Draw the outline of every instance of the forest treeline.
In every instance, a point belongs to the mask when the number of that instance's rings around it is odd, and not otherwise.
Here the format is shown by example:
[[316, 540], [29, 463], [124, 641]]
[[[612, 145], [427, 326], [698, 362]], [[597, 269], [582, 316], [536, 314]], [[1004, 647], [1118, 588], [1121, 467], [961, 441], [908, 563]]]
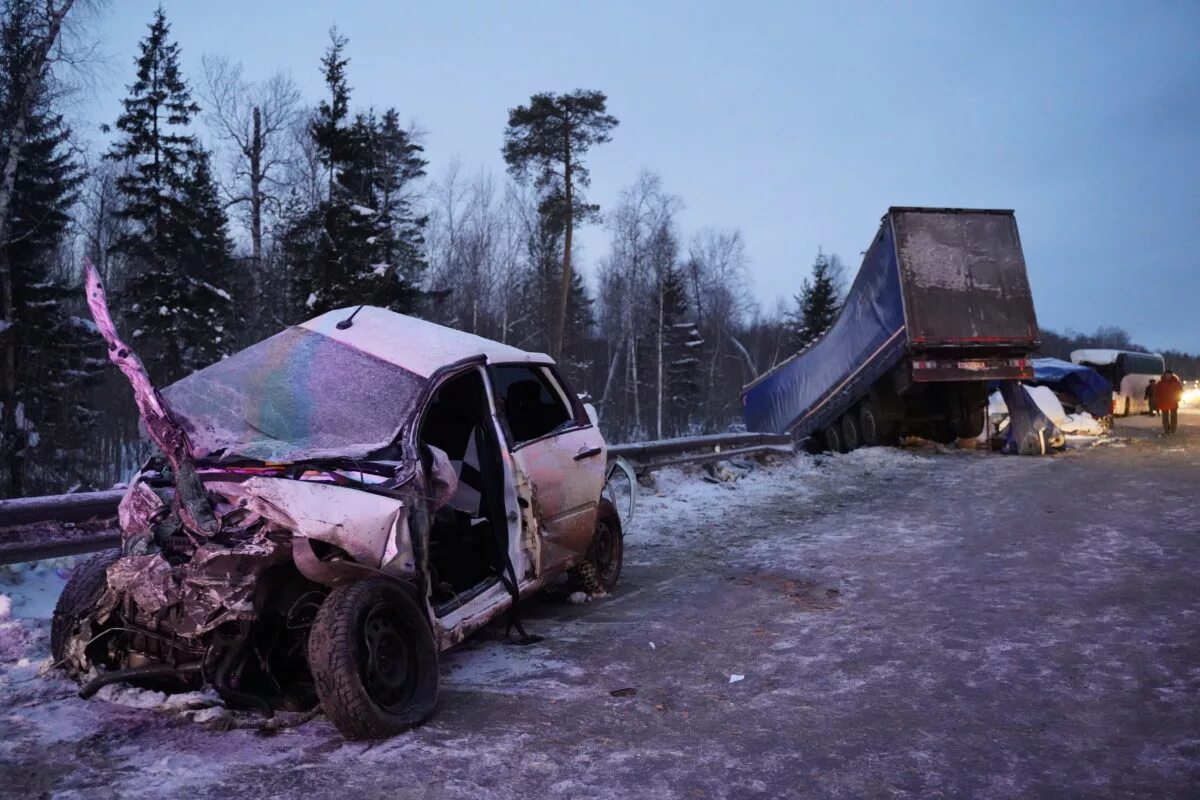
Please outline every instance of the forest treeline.
[[[433, 168], [426, 134], [405, 121], [400, 109], [364, 107], [354, 99], [352, 45], [334, 29], [318, 63], [324, 82], [323, 96], [306, 99], [286, 73], [250, 77], [237, 62], [206, 56], [197, 75], [182, 73], [179, 44], [161, 7], [150, 20], [129, 74], [117, 75], [128, 90], [99, 147], [90, 146], [65, 116], [96, 46], [88, 33], [102, 4], [82, 0], [0, 0], [0, 497], [103, 487], [126, 477], [146, 454], [125, 380], [110, 366], [82, 301], [80, 266], [86, 256], [97, 266], [109, 289], [117, 322], [160, 386], [328, 308], [370, 303], [557, 357], [575, 388], [590, 395], [610, 441], [628, 441], [725, 430], [740, 424], [740, 388], [820, 334], [832, 322], [847, 285], [846, 268], [832, 253], [797, 263], [797, 295], [764, 310], [752, 300], [745, 242], [737, 228], [682, 229], [680, 199], [650, 170], [632, 176], [620, 195], [601, 206], [589, 195], [588, 155], [620, 133], [603, 92], [588, 90], [510, 98], [508, 125], [495, 136], [508, 170], [503, 176], [448, 158]], [[1106, 329], [1091, 339], [1045, 333], [1046, 351], [1061, 356], [1067, 346], [1110, 344], [1122, 332]], [[578, 259], [577, 230], [602, 225], [610, 244], [585, 265]], [[1186, 374], [1198, 365], [1169, 355]]]

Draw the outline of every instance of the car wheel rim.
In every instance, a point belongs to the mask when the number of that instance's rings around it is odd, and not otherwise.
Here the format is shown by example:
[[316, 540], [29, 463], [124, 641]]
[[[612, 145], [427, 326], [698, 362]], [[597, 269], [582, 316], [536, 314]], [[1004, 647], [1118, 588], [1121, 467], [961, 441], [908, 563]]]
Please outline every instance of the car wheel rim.
[[619, 563], [618, 557], [619, 543], [616, 535], [608, 522], [602, 520], [597, 523], [597, 527], [594, 539], [594, 563], [601, 580], [606, 586], [611, 584], [614, 575]]
[[414, 652], [401, 629], [395, 622], [396, 610], [386, 603], [378, 603], [367, 610], [361, 631], [364, 647], [362, 669], [365, 687], [372, 700], [386, 709], [407, 703], [412, 698], [417, 676]]

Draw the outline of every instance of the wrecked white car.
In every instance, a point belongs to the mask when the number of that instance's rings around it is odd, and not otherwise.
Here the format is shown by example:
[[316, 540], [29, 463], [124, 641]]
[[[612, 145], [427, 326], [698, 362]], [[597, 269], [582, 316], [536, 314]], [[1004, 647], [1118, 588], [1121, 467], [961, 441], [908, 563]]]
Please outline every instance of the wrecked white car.
[[83, 682], [82, 696], [119, 681], [169, 690], [211, 686], [230, 704], [271, 710], [321, 708], [346, 737], [368, 738], [392, 735], [428, 717], [438, 696], [438, 654], [506, 611], [524, 640], [515, 605], [566, 571], [582, 590], [596, 595], [612, 590], [622, 570], [621, 520], [603, 494], [607, 448], [588, 408], [569, 390], [550, 358], [370, 306], [334, 311], [287, 330], [157, 392], [110, 322], [99, 278], [89, 268], [88, 299], [113, 359], [130, 378], [146, 430], [162, 452], [133, 479], [120, 507], [122, 552], [97, 556], [77, 569], [59, 601], [52, 625], [53, 658]]

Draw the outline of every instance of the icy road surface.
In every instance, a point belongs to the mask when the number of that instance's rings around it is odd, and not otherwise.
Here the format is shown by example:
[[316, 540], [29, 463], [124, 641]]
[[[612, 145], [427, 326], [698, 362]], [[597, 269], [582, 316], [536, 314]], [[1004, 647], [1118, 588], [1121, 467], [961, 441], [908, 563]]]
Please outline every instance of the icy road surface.
[[[530, 605], [528, 627], [548, 638], [528, 649], [505, 644], [501, 631], [486, 631], [445, 660], [441, 711], [425, 727], [381, 743], [345, 743], [323, 719], [269, 737], [250, 730], [217, 731], [175, 712], [77, 700], [69, 683], [35, 677], [46, 648], [46, 589], [62, 581], [52, 570], [34, 571], [21, 586], [0, 585], [16, 602], [0, 623], [0, 794], [6, 797], [371, 798], [880, 797], [1195, 797], [1200, 776], [1200, 415], [1188, 414], [1177, 437], [1162, 439], [1146, 417], [1120, 424], [1121, 441], [1044, 459], [875, 449], [823, 460], [802, 457], [721, 486], [668, 471], [629, 535], [623, 583], [614, 597], [578, 605], [551, 596]], [[132, 692], [125, 704], [155, 705], [159, 697]]]

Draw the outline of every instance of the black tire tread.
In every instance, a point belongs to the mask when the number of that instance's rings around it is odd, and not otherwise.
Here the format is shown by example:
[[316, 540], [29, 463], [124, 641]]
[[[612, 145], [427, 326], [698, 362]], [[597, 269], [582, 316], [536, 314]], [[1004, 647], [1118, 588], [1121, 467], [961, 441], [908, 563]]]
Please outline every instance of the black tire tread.
[[[858, 415], [852, 411], [843, 415], [838, 422], [841, 428], [843, 449], [847, 452], [857, 449], [863, 445], [861, 431], [859, 426]], [[853, 432], [853, 436], [849, 435]]]
[[381, 709], [369, 698], [363, 685], [355, 658], [357, 648], [356, 609], [374, 591], [384, 585], [411, 606], [411, 611], [423, 619], [424, 615], [406, 591], [381, 578], [369, 578], [336, 587], [323, 602], [314, 619], [308, 642], [308, 660], [322, 709], [342, 735], [351, 739], [374, 739], [392, 736], [417, 725], [433, 713], [437, 700], [437, 648], [428, 625], [419, 626], [425, 641], [416, 643], [427, 648], [434, 654], [434, 687], [430, 697], [420, 697], [415, 700], [413, 713], [403, 716], [389, 714]]
[[112, 550], [96, 554], [76, 566], [58, 599], [52, 616], [51, 627], [51, 654], [55, 665], [62, 665], [66, 657], [65, 649], [76, 625], [94, 605], [106, 584], [106, 569], [120, 557], [120, 551]]
[[836, 421], [824, 429], [822, 437], [826, 450], [831, 453], [841, 453], [845, 452], [842, 436], [839, 423]]

